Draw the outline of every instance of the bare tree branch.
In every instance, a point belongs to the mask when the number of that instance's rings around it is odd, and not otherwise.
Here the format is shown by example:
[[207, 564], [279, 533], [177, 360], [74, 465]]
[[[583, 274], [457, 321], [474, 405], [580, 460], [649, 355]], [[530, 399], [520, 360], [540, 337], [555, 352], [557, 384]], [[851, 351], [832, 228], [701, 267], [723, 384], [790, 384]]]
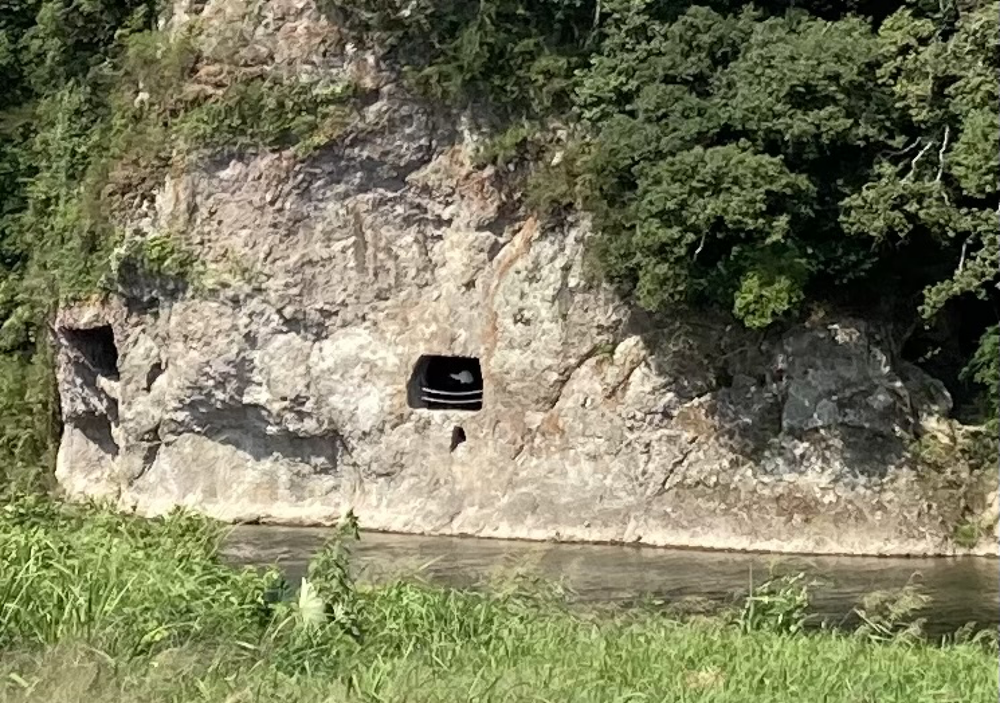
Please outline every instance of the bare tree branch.
[[926, 144], [910, 163], [910, 172], [902, 179], [905, 181], [912, 177], [913, 174], [919, 161], [933, 145], [933, 141]]
[[938, 154], [938, 170], [935, 178], [935, 182], [940, 182], [943, 173], [945, 152], [948, 145], [950, 133], [950, 126], [946, 124], [944, 131], [942, 144]]
[[967, 252], [967, 248], [969, 243], [968, 237], [964, 242], [962, 246], [959, 263], [958, 262], [957, 272], [960, 273], [963, 271]]
[[693, 260], [696, 259], [702, 250], [705, 244], [706, 237], [706, 233], [703, 231], [700, 242], [693, 255]]
[[889, 152], [889, 156], [899, 156], [904, 155], [910, 152], [918, 146], [921, 142], [922, 138], [918, 137], [909, 145], [898, 151]]

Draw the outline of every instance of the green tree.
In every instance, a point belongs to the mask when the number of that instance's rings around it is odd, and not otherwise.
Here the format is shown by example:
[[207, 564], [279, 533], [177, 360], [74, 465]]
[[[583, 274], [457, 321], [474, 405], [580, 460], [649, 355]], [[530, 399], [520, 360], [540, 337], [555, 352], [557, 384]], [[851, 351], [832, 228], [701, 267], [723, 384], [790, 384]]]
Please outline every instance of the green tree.
[[579, 82], [578, 107], [595, 134], [590, 162], [596, 188], [588, 205], [596, 211], [601, 232], [600, 257], [608, 274], [648, 308], [681, 301], [722, 303], [749, 325], [760, 328], [789, 312], [828, 281], [860, 277], [872, 265], [867, 246], [844, 236], [836, 220], [840, 202], [865, 175], [876, 153], [892, 141], [893, 106], [890, 93], [876, 85], [880, 48], [867, 23], [853, 17], [830, 23], [800, 13], [768, 18], [751, 9], [727, 17], [707, 8], [693, 7], [674, 22], [658, 22], [647, 14], [652, 3], [616, 3], [616, 14], [609, 15], [605, 41]]
[[371, 41], [390, 49], [390, 58], [400, 63], [413, 83], [428, 96], [454, 103], [486, 102], [492, 111], [507, 117], [528, 115], [535, 117], [569, 107], [573, 70], [584, 56], [600, 10], [598, 0], [484, 0], [472, 3], [461, 0], [322, 0], [321, 5], [338, 25], [351, 29], [362, 41]]
[[[922, 266], [913, 249], [930, 242], [935, 262], [924, 292], [921, 314], [931, 320], [947, 306], [961, 306], [972, 299], [998, 301], [997, 287], [1000, 282], [1000, 166], [995, 155], [1000, 138], [1000, 118], [997, 113], [1000, 91], [996, 75], [1000, 74], [1000, 2], [984, 2], [948, 22], [943, 17], [923, 17], [904, 9], [886, 20], [879, 33], [882, 61], [878, 81], [889, 89], [903, 116], [899, 129], [909, 143], [900, 153], [881, 157], [872, 179], [845, 200], [842, 222], [848, 233], [871, 237], [902, 266]], [[1000, 357], [985, 351], [995, 347], [995, 329], [983, 336], [971, 371], [964, 375], [984, 385], [996, 414], [996, 379]]]

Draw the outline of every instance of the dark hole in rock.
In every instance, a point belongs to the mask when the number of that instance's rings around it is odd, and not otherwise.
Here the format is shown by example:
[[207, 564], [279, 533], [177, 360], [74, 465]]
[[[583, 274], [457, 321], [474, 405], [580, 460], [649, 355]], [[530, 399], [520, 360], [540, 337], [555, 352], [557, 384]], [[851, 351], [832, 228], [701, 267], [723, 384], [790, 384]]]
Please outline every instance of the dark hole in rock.
[[734, 380], [732, 373], [725, 367], [718, 367], [715, 372], [715, 380], [718, 388], [728, 388], [732, 387]]
[[114, 379], [118, 379], [118, 352], [112, 328], [107, 325], [84, 329], [77, 329], [69, 328], [64, 330], [65, 339], [97, 374]]
[[147, 372], [145, 382], [145, 389], [150, 390], [156, 379], [161, 376], [164, 370], [162, 363], [156, 361]]
[[415, 365], [407, 387], [409, 407], [429, 409], [479, 411], [483, 405], [483, 378], [478, 358], [472, 357], [424, 355], [419, 358]]
[[450, 451], [454, 452], [457, 447], [466, 441], [466, 435], [463, 428], [460, 426], [453, 427], [450, 446]]
[[118, 456], [119, 448], [113, 437], [112, 428], [113, 419], [107, 415], [94, 415], [86, 415], [76, 419], [75, 424], [82, 434], [92, 442], [105, 454], [113, 458]]

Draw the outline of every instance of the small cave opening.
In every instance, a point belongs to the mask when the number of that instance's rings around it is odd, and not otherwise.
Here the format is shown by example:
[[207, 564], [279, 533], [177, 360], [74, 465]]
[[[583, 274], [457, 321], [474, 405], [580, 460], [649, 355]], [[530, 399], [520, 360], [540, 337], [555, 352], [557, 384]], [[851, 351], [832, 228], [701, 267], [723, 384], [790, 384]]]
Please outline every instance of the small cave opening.
[[118, 350], [116, 345], [112, 328], [108, 325], [89, 328], [67, 328], [63, 330], [64, 337], [68, 343], [98, 375], [118, 380]]
[[475, 357], [424, 355], [417, 360], [407, 386], [408, 407], [421, 409], [479, 411], [483, 406], [483, 378], [479, 360]]
[[458, 447], [466, 441], [466, 435], [464, 429], [460, 426], [455, 426], [452, 431], [450, 446], [450, 452], [454, 452]]
[[76, 392], [81, 391], [98, 400], [98, 406], [85, 413], [75, 415], [71, 424], [104, 454], [111, 458], [117, 457], [119, 450], [114, 433], [115, 428], [119, 422], [119, 409], [116, 385], [119, 380], [119, 355], [113, 331], [109, 324], [88, 328], [60, 328], [59, 335], [72, 358], [72, 369], [81, 385]]
[[727, 367], [723, 366], [720, 366], [715, 369], [715, 382], [718, 388], [732, 388], [734, 381], [733, 375]]

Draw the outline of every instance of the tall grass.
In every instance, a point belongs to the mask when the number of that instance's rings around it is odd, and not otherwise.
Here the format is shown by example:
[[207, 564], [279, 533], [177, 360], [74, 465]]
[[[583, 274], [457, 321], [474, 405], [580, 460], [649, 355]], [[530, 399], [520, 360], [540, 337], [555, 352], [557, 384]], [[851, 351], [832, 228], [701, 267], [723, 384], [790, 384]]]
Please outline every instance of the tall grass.
[[38, 647], [72, 639], [99, 640], [109, 654], [130, 656], [200, 637], [253, 633], [271, 621], [268, 594], [281, 584], [277, 572], [260, 573], [223, 568], [216, 557], [221, 530], [205, 519], [178, 513], [162, 519], [146, 521], [120, 517], [92, 506], [72, 506], [27, 496], [0, 507], [0, 647]]
[[229, 569], [215, 557], [221, 530], [205, 520], [181, 514], [153, 522], [122, 518], [93, 507], [70, 507], [37, 500], [18, 500], [0, 510], [0, 597], [0, 701], [20, 702], [196, 701], [441, 701], [681, 701], [823, 701], [908, 703], [996, 701], [998, 691], [995, 641], [955, 641], [936, 647], [915, 636], [894, 636], [899, 620], [879, 629], [875, 607], [868, 607], [868, 631], [801, 633], [800, 628], [808, 595], [800, 578], [758, 585], [745, 604], [727, 616], [682, 619], [647, 609], [596, 612], [568, 606], [556, 589], [542, 590], [521, 576], [486, 590], [466, 591], [441, 588], [410, 580], [377, 587], [354, 584], [347, 567], [357, 524], [350, 520], [313, 561], [306, 580], [307, 599], [274, 598], [284, 587], [276, 573]]

